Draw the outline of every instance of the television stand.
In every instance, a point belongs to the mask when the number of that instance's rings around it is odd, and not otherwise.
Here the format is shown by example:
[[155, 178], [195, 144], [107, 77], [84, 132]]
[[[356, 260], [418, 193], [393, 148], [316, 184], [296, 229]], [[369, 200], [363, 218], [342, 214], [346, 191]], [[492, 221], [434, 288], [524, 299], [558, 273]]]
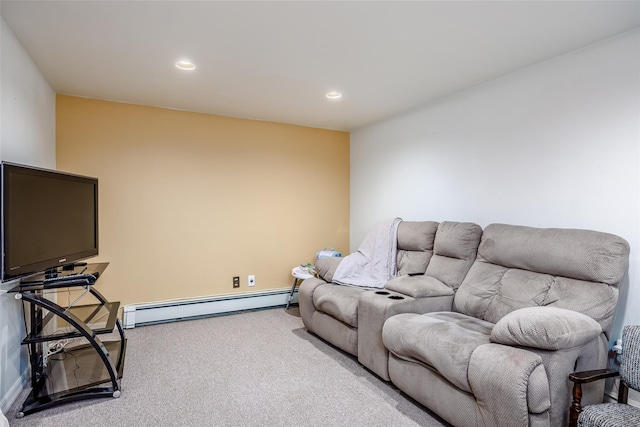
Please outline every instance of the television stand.
[[[16, 415], [17, 418], [55, 406], [79, 400], [102, 397], [119, 397], [126, 349], [126, 340], [120, 320], [117, 316], [120, 303], [107, 301], [89, 282], [81, 283], [74, 279], [56, 281], [54, 286], [47, 286], [44, 276], [29, 279], [9, 291], [15, 293], [15, 297], [24, 301], [25, 316], [28, 320], [27, 335], [21, 343], [29, 347], [31, 382], [31, 391]], [[69, 275], [85, 273], [100, 277], [109, 263], [98, 263], [80, 267], [73, 271], [68, 271]], [[77, 304], [86, 297], [93, 297], [90, 304]], [[110, 333], [110, 339], [103, 341], [99, 337]], [[58, 303], [66, 297], [69, 301], [64, 304]]]

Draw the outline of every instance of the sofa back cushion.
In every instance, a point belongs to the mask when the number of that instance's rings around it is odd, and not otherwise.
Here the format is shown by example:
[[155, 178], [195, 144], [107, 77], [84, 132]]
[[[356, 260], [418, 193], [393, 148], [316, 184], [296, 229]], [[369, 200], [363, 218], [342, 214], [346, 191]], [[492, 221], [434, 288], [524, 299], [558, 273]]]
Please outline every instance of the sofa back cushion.
[[438, 225], [434, 243], [433, 255], [427, 267], [425, 274], [441, 281], [453, 289], [457, 289], [460, 285], [476, 258], [477, 249], [481, 239], [482, 234], [482, 230], [480, 226], [476, 224], [467, 222], [443, 222]]
[[419, 274], [424, 274], [433, 254], [434, 242], [438, 226], [438, 222], [430, 221], [415, 222], [409, 221], [403, 221], [398, 225], [397, 264], [398, 275]]
[[626, 240], [614, 235], [588, 230], [560, 229], [545, 229], [499, 224], [491, 224], [485, 228], [475, 261], [457, 292], [454, 301], [454, 310], [494, 323], [507, 314], [517, 309], [535, 306], [549, 306], [573, 310], [584, 314], [596, 320], [606, 332], [610, 331], [618, 297], [618, 286], [625, 276], [628, 268], [629, 246]]

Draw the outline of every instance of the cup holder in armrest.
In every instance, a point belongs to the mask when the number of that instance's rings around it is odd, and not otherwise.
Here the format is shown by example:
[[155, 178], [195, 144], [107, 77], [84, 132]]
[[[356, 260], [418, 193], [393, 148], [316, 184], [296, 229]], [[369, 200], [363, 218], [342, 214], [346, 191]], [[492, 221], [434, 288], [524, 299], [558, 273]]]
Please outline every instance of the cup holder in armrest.
[[399, 295], [392, 295], [388, 297], [389, 299], [396, 300], [400, 300], [404, 299], [404, 297]]
[[390, 295], [390, 292], [384, 291], [376, 291], [375, 293], [379, 295]]

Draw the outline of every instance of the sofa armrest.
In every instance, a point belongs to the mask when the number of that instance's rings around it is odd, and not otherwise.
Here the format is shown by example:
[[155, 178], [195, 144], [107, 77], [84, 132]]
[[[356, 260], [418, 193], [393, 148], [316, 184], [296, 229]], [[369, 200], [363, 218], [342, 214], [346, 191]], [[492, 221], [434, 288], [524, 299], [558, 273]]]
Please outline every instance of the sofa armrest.
[[596, 339], [603, 332], [600, 324], [590, 317], [575, 311], [551, 307], [529, 307], [516, 310], [506, 315], [495, 324], [491, 334], [491, 341], [499, 344], [529, 347], [547, 350], [559, 350], [577, 347]]
[[444, 296], [449, 296], [454, 295], [454, 290], [434, 277], [423, 275], [410, 276], [404, 275], [405, 276], [400, 276], [389, 281], [384, 285], [386, 289], [406, 295], [415, 298], [435, 297]]
[[303, 322], [306, 328], [312, 331], [312, 325], [311, 318], [316, 310], [313, 301], [313, 295], [318, 286], [327, 285], [327, 282], [322, 279], [313, 277], [314, 278], [305, 279], [300, 285], [298, 293], [298, 301], [300, 314]]
[[479, 424], [487, 426], [496, 425], [531, 425], [530, 416], [532, 415], [547, 422], [539, 425], [549, 425], [549, 411], [551, 407], [551, 398], [548, 377], [541, 357], [533, 352], [520, 348], [490, 343], [477, 347], [473, 352], [469, 362], [468, 373], [469, 383], [475, 398], [478, 403], [479, 413], [482, 420]]

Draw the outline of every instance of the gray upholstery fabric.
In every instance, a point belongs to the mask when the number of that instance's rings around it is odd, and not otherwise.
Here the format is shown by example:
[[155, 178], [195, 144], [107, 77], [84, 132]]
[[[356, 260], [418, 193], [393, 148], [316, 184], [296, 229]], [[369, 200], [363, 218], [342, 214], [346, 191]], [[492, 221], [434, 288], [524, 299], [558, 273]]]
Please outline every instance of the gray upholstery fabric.
[[400, 276], [412, 274], [424, 274], [432, 257], [432, 251], [428, 251], [420, 252], [416, 251], [398, 250], [397, 257], [397, 263], [398, 275]]
[[527, 227], [492, 224], [484, 230], [477, 257], [460, 287], [454, 300], [454, 310], [495, 323], [511, 311], [521, 308], [535, 306], [549, 306], [573, 310], [584, 314], [599, 322], [606, 334], [610, 330], [617, 301], [618, 291], [616, 287], [625, 274], [628, 266], [629, 245], [624, 239], [605, 233], [583, 230], [541, 229]]
[[397, 275], [420, 274], [424, 274], [433, 254], [434, 240], [438, 226], [437, 222], [430, 221], [418, 222], [402, 221], [398, 227]]
[[[606, 365], [606, 353], [601, 349], [607, 343], [597, 339], [580, 347], [555, 351], [525, 348], [519, 351], [529, 353], [528, 357], [514, 360], [530, 360], [534, 358], [542, 360], [549, 386], [541, 388], [548, 391], [552, 404], [546, 415], [535, 415], [534, 412], [540, 409], [539, 391], [529, 398], [529, 421], [549, 426], [561, 426], [565, 424], [570, 400], [570, 392], [567, 382], [567, 375], [575, 370], [598, 369]], [[399, 348], [405, 347], [405, 343], [400, 343], [391, 354], [419, 366], [412, 375], [419, 375], [424, 382], [427, 377], [431, 378], [430, 372], [435, 369], [440, 375], [448, 380], [448, 387], [467, 391], [455, 386], [447, 371], [441, 372], [432, 365], [407, 352], [399, 356]], [[408, 320], [417, 320], [409, 314], [392, 316], [385, 324], [383, 330], [383, 343], [388, 347], [392, 341], [386, 336], [395, 333], [387, 327], [392, 326], [396, 329], [417, 329]], [[583, 403], [601, 401], [603, 394], [603, 384], [594, 383], [583, 385]], [[433, 344], [433, 351], [437, 351], [437, 345], [448, 350], [444, 353], [450, 353], [450, 347], [460, 345], [451, 341], [465, 340], [460, 336], [451, 336]], [[419, 400], [417, 396], [401, 385], [406, 379], [394, 378], [391, 372], [391, 359], [389, 365], [389, 375], [393, 383], [406, 393]], [[484, 393], [482, 405], [486, 407], [489, 403], [485, 401], [492, 396], [497, 400], [491, 405], [504, 404], [504, 395]], [[478, 424], [490, 427], [519, 425], [509, 423], [507, 418], [504, 423], [484, 423], [478, 420]], [[490, 348], [485, 344], [480, 344], [475, 349], [469, 359], [469, 364], [477, 351]], [[493, 348], [509, 353], [513, 347], [495, 344]], [[445, 415], [447, 408], [440, 408], [436, 412], [450, 422], [450, 415]], [[470, 365], [466, 372], [471, 376], [483, 375], [482, 371], [472, 374]], [[458, 402], [451, 402], [447, 409], [457, 411], [456, 406]], [[464, 324], [465, 315], [458, 314], [459, 323]], [[482, 369], [494, 369], [493, 361]], [[454, 361], [449, 361], [450, 364], [461, 362], [461, 356]], [[449, 393], [449, 390], [438, 390], [433, 393]], [[416, 322], [420, 328], [425, 326], [425, 322]], [[432, 316], [436, 313], [430, 313], [420, 317]], [[435, 410], [431, 405], [430, 409]]]
[[393, 384], [401, 390], [437, 414], [453, 426], [468, 427], [477, 427], [482, 426], [476, 400], [474, 396], [455, 387], [435, 370], [431, 369], [416, 361], [406, 361], [391, 353], [389, 357], [389, 375]]
[[433, 249], [435, 237], [438, 226], [438, 222], [428, 221], [413, 222], [409, 221], [402, 221], [398, 227], [398, 249], [421, 252], [434, 250]]
[[[390, 298], [406, 298], [402, 300], [391, 300], [368, 294], [362, 296], [360, 300], [358, 326], [358, 357], [360, 362], [382, 378], [388, 381], [388, 352], [382, 341], [382, 326], [386, 319], [396, 313], [425, 313], [450, 309], [455, 289], [459, 286], [475, 258], [482, 231], [478, 225], [471, 223], [449, 222], [402, 222], [398, 230], [398, 268], [398, 277], [387, 282], [384, 289], [391, 292]], [[414, 273], [425, 273], [418, 276], [406, 276]]]
[[[307, 329], [340, 348], [357, 356], [359, 340], [358, 336], [359, 298], [368, 289], [343, 286], [331, 284], [337, 265], [342, 262], [343, 258], [323, 258], [316, 261], [316, 268], [320, 279], [307, 279], [300, 285], [299, 300], [300, 313], [304, 324]], [[419, 222], [404, 221], [399, 224], [397, 231], [398, 250], [397, 259], [399, 274], [424, 273], [432, 255], [435, 236], [438, 226], [438, 222], [429, 221]], [[367, 338], [362, 347], [376, 349], [370, 358], [376, 361], [376, 366], [386, 364], [388, 353], [381, 343], [381, 325], [389, 314], [385, 314], [384, 309], [376, 316], [371, 316], [365, 334]], [[441, 310], [451, 306], [453, 295], [432, 299], [431, 310]], [[399, 307], [413, 307], [409, 301]], [[386, 377], [386, 365], [382, 374]]]
[[530, 413], [539, 414], [547, 413], [546, 414], [547, 421], [549, 417], [548, 412], [551, 405], [549, 389], [549, 384], [546, 371], [542, 363], [537, 364], [531, 373], [527, 382], [527, 397], [528, 409]]
[[[551, 426], [562, 426], [566, 425], [569, 406], [571, 402], [571, 389], [568, 378], [569, 373], [579, 370], [600, 369], [606, 367], [606, 352], [603, 348], [602, 340], [598, 339], [590, 342], [581, 347], [576, 347], [554, 351], [529, 348], [527, 350], [541, 357], [547, 374], [552, 405], [549, 411]], [[601, 402], [604, 394], [604, 382], [596, 382], [583, 385], [583, 402], [588, 403]]]
[[483, 344], [488, 344], [493, 324], [457, 313], [451, 312], [438, 312], [421, 315], [413, 314], [401, 314], [391, 317], [385, 322], [382, 333], [383, 341], [388, 350], [401, 358], [409, 360], [416, 360], [434, 368], [449, 381], [459, 388], [467, 392], [472, 392], [468, 379], [469, 359], [476, 348]]
[[[388, 282], [385, 286], [395, 299], [366, 292], [365, 312], [361, 315], [363, 294], [362, 289], [332, 285], [314, 286], [311, 301], [312, 308], [306, 302], [300, 305], [301, 315], [307, 328], [341, 348], [352, 348], [352, 344], [356, 343], [360, 362], [383, 378], [388, 380], [388, 352], [382, 342], [382, 325], [387, 318], [394, 314], [408, 312], [421, 313], [451, 309], [454, 293], [473, 262], [481, 234], [480, 226], [470, 223], [445, 222], [441, 224], [432, 221], [410, 222], [404, 221], [398, 227], [398, 277]], [[328, 281], [332, 280], [336, 265], [341, 259], [319, 259], [316, 265], [319, 275]], [[424, 274], [436, 251], [437, 265], [424, 275], [408, 276], [417, 273]], [[329, 316], [340, 323], [333, 323], [323, 316]], [[322, 335], [326, 333], [337, 334], [337, 337]], [[343, 331], [339, 331], [341, 322], [345, 325]], [[322, 322], [320, 326], [312, 322]], [[307, 295], [309, 289], [302, 292]], [[354, 340], [353, 331], [357, 332]]]
[[331, 316], [316, 310], [311, 316], [311, 322], [313, 326], [312, 332], [339, 348], [357, 357], [358, 344], [358, 329], [347, 325]]
[[491, 332], [491, 341], [507, 345], [531, 347], [549, 350], [556, 350], [580, 346], [597, 338], [602, 331], [601, 326], [590, 317], [574, 311], [550, 307], [531, 307], [517, 310], [508, 314], [498, 321]]
[[485, 317], [491, 321], [496, 322], [504, 316], [515, 310], [533, 306], [543, 305], [545, 301], [543, 298], [553, 283], [553, 276], [523, 270], [513, 269], [504, 270], [500, 281], [500, 286], [495, 298], [490, 300]]
[[313, 294], [313, 304], [317, 310], [331, 316], [352, 327], [357, 327], [358, 309], [358, 302], [361, 294], [367, 290], [354, 287], [326, 284], [316, 288]]
[[304, 324], [308, 331], [326, 339], [332, 344], [353, 355], [357, 355], [357, 329], [316, 310], [313, 301], [313, 297], [316, 289], [323, 286], [328, 286], [324, 280], [316, 278], [311, 278], [303, 281], [299, 288], [298, 298], [301, 317]]
[[[501, 286], [501, 281], [507, 270], [507, 269], [501, 266], [475, 261], [469, 271], [465, 279], [458, 290], [454, 299], [454, 310], [468, 315], [474, 317], [484, 319], [489, 306], [496, 297]], [[531, 301], [528, 305], [521, 303], [516, 308], [520, 308], [533, 305]]]
[[629, 244], [625, 240], [617, 236], [605, 233], [587, 230], [561, 229], [546, 229], [500, 224], [491, 224], [485, 228], [478, 253], [478, 260], [511, 268], [520, 269], [594, 282], [598, 282], [614, 285], [621, 281], [628, 267]]
[[344, 258], [338, 257], [327, 257], [323, 258], [317, 259], [315, 265], [318, 276], [323, 279], [328, 283], [331, 283], [336, 269], [342, 260]]
[[482, 234], [482, 230], [480, 226], [476, 224], [467, 222], [450, 222], [446, 221], [439, 224], [435, 238], [434, 247], [434, 254], [441, 256], [466, 260], [475, 258]]
[[[390, 349], [389, 375], [394, 384], [454, 425], [512, 426], [519, 425], [542, 426], [560, 426], [566, 423], [570, 393], [567, 383], [568, 374], [576, 370], [599, 369], [606, 365], [606, 332], [611, 327], [618, 296], [617, 287], [627, 272], [629, 249], [625, 240], [605, 233], [579, 230], [537, 229], [529, 227], [490, 225], [484, 231], [476, 258], [455, 294], [453, 310], [460, 316], [446, 319], [439, 312], [419, 316], [406, 314], [389, 317], [383, 328], [383, 343]], [[602, 399], [603, 387], [593, 383], [583, 385], [583, 401], [597, 402]], [[427, 268], [427, 276], [438, 264], [438, 242], [436, 238], [433, 256]], [[474, 408], [468, 408], [465, 393], [477, 400]], [[489, 343], [491, 329], [495, 339], [515, 346]], [[551, 313], [551, 319], [540, 326], [536, 320], [544, 317]], [[449, 402], [436, 398], [438, 394], [450, 395]]]
[[454, 289], [459, 287], [476, 257], [477, 250], [482, 234], [482, 228], [476, 224], [465, 222], [443, 222], [439, 224], [435, 239], [433, 255], [427, 267], [426, 274], [439, 280]]
[[316, 310], [313, 301], [313, 294], [316, 288], [322, 285], [327, 285], [324, 280], [317, 278], [311, 278], [305, 280], [300, 284], [298, 292], [298, 300], [301, 317], [306, 328], [310, 331], [314, 331], [314, 326], [312, 320], [313, 314]]
[[486, 344], [477, 347], [470, 357], [468, 369], [469, 379], [473, 394], [477, 401], [481, 417], [485, 426], [528, 426], [529, 413], [547, 413], [551, 405], [547, 377], [541, 358], [535, 354], [522, 349], [494, 344]]
[[388, 368], [388, 351], [382, 342], [382, 333], [383, 325], [388, 318], [399, 313], [425, 313], [446, 310], [450, 310], [453, 299], [453, 291], [445, 285], [441, 284], [449, 293], [442, 296], [435, 296], [417, 298], [411, 297], [403, 292], [393, 292], [388, 289], [384, 291], [366, 292], [361, 295], [358, 310], [358, 358], [359, 362], [385, 380], [389, 381]]
[[416, 298], [421, 298], [428, 297], [454, 295], [454, 290], [437, 279], [429, 276], [419, 275], [421, 276], [400, 276], [387, 282], [385, 286], [386, 289]]
[[[572, 371], [604, 368], [606, 361], [608, 340], [606, 334], [611, 328], [618, 297], [618, 286], [628, 267], [629, 246], [624, 239], [604, 233], [580, 230], [541, 229], [497, 224], [488, 226], [483, 233], [474, 223], [400, 223], [398, 230], [398, 264], [401, 277], [388, 281], [382, 295], [368, 290], [356, 296], [348, 287], [334, 292], [335, 285], [321, 285], [313, 278], [302, 283], [299, 299], [302, 318], [308, 329], [351, 354], [356, 354], [361, 363], [454, 425], [467, 427], [562, 426], [566, 421], [570, 397], [567, 375]], [[603, 381], [583, 385], [584, 405], [600, 402], [603, 395]], [[407, 273], [425, 273], [410, 278]]]
[[616, 285], [607, 286], [600, 283], [588, 282], [581, 281], [560, 277], [556, 277], [542, 305], [550, 306], [572, 310], [580, 312], [594, 319], [601, 325], [604, 332], [608, 336], [612, 328], [619, 292]]

